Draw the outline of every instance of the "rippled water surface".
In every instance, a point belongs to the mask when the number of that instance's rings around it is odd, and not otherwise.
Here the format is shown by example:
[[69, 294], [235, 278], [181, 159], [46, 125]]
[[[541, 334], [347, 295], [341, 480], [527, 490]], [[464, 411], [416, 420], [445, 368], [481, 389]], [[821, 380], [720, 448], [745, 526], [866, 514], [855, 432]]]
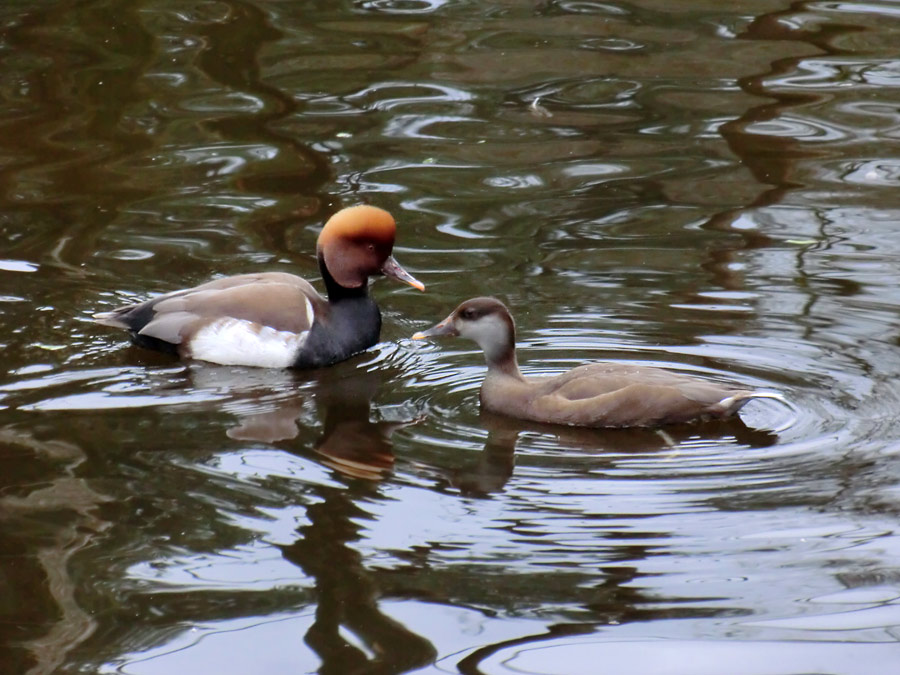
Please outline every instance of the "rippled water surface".
[[[0, 6], [0, 310], [3, 320], [0, 380], [0, 670], [4, 673], [398, 673], [770, 675], [896, 673], [900, 659], [900, 68], [900, 3], [784, 0], [581, 2], [379, 0], [341, 3], [253, 0], [40, 0]], [[387, 208], [399, 219], [398, 259], [428, 286], [426, 294], [380, 279], [373, 289], [386, 317], [380, 345], [327, 371], [295, 373], [182, 363], [129, 346], [121, 334], [90, 322], [93, 312], [225, 274], [286, 269], [316, 280], [315, 239], [322, 222], [339, 207], [363, 201]], [[597, 431], [537, 426], [478, 413], [482, 356], [467, 342], [419, 343], [407, 339], [468, 297], [488, 293], [506, 300], [519, 322], [520, 362], [529, 374], [556, 373], [590, 358], [658, 364], [710, 378], [783, 392], [795, 409], [757, 400], [732, 421], [648, 430]]]

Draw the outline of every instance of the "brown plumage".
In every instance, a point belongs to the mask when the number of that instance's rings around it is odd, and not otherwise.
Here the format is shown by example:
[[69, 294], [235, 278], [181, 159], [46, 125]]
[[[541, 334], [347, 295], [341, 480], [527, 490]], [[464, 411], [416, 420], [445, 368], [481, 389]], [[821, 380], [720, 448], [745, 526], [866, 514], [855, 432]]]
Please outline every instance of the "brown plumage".
[[537, 422], [596, 427], [644, 427], [709, 418], [723, 418], [734, 414], [748, 401], [754, 398], [772, 398], [785, 402], [777, 393], [738, 389], [658, 368], [609, 363], [588, 363], [555, 377], [525, 378], [518, 369], [515, 351], [515, 323], [505, 304], [493, 298], [475, 298], [463, 302], [444, 320], [432, 328], [414, 335], [414, 339], [448, 335], [466, 337], [475, 341], [484, 350], [488, 369], [480, 394], [482, 407], [492, 412]]
[[375, 302], [368, 296], [367, 283], [370, 276], [387, 275], [423, 290], [424, 286], [401, 268], [391, 255], [396, 228], [392, 215], [376, 207], [362, 205], [343, 209], [331, 217], [320, 233], [317, 244], [317, 255], [328, 298], [324, 298], [306, 281], [294, 275], [277, 272], [238, 275], [217, 280], [95, 315], [98, 323], [127, 330], [137, 345], [220, 364], [271, 367], [319, 367], [340, 361], [377, 343], [382, 318]]

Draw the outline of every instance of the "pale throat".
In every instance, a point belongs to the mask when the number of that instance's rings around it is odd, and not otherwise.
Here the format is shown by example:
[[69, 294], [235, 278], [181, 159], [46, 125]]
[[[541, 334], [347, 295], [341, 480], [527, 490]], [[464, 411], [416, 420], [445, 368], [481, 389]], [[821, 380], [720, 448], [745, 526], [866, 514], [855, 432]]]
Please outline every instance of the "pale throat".
[[489, 316], [467, 325], [460, 331], [461, 335], [475, 341], [484, 352], [486, 361], [489, 367], [494, 366], [511, 373], [518, 373], [515, 356], [514, 334], [507, 323], [498, 318]]

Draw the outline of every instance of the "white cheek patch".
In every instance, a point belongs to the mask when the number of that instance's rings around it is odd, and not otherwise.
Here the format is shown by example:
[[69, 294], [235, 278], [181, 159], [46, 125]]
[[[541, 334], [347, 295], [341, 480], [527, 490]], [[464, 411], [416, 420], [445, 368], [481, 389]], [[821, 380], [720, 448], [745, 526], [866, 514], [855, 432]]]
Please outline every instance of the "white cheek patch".
[[460, 335], [473, 340], [483, 349], [487, 349], [492, 346], [503, 345], [507, 342], [508, 326], [499, 318], [490, 314], [475, 321], [464, 323], [460, 328]]
[[189, 343], [190, 357], [223, 365], [242, 365], [259, 367], [286, 368], [294, 364], [297, 354], [307, 339], [309, 332], [296, 333], [278, 330], [252, 322], [231, 318], [223, 318], [205, 325], [192, 336]]

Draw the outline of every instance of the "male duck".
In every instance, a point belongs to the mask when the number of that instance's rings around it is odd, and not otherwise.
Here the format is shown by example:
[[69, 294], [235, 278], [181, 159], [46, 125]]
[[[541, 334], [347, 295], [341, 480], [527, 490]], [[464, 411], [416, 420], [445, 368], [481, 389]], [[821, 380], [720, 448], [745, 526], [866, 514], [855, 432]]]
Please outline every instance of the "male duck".
[[378, 275], [390, 276], [424, 291], [424, 286], [401, 267], [392, 256], [396, 224], [389, 212], [364, 204], [344, 209], [331, 216], [316, 241], [318, 262], [327, 293], [327, 301], [307, 281], [288, 273], [272, 272], [231, 276], [95, 315], [98, 323], [128, 330], [137, 345], [218, 364], [284, 368], [314, 368], [336, 363], [377, 343], [382, 319], [377, 305], [368, 295], [368, 277]]
[[555, 377], [526, 378], [519, 372], [515, 352], [515, 324], [507, 307], [495, 298], [482, 297], [464, 301], [445, 319], [430, 329], [413, 335], [413, 340], [441, 336], [461, 336], [474, 340], [484, 351], [488, 369], [480, 393], [481, 407], [492, 412], [537, 422], [594, 427], [640, 427], [731, 416], [752, 398], [773, 398], [783, 402], [783, 397], [775, 393], [735, 389], [657, 368], [608, 363], [586, 364]]

